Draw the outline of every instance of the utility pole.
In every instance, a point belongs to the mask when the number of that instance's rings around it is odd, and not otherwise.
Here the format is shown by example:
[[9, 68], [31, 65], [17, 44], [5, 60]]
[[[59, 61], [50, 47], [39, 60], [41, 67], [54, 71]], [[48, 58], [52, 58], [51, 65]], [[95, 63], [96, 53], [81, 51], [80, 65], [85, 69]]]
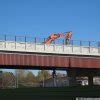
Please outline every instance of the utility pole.
[[15, 85], [17, 89], [18, 87], [18, 70], [16, 68], [15, 73], [15, 77], [16, 75], [15, 80]]

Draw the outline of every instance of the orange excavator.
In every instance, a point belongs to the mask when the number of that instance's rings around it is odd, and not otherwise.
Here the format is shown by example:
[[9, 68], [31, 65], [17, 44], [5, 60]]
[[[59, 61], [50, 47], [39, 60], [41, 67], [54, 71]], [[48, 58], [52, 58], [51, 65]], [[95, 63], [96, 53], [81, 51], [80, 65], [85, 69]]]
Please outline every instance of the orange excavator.
[[66, 41], [66, 44], [71, 44], [69, 42], [72, 36], [72, 32], [71, 31], [69, 32], [60, 33], [52, 34], [45, 40], [44, 44], [50, 44], [55, 40], [61, 37], [64, 37]]

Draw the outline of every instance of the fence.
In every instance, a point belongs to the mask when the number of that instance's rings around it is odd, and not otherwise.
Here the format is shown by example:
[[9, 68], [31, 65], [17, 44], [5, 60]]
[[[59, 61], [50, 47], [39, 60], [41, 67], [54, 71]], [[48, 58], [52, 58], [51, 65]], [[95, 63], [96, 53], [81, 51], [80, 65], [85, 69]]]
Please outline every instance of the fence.
[[28, 37], [24, 36], [13, 36], [5, 35], [1, 35], [0, 38], [0, 50], [4, 50], [19, 51], [35, 52], [55, 53], [61, 53], [65, 54], [69, 53], [67, 54], [71, 53], [74, 54], [72, 53], [77, 54], [94, 54], [99, 55], [100, 53], [100, 42], [94, 41], [84, 41], [74, 40], [70, 40], [70, 44], [65, 44], [65, 41], [61, 39], [59, 39], [48, 45], [44, 44], [44, 41], [47, 39], [41, 38]]
[[[25, 42], [32, 43], [38, 43], [43, 44], [46, 39], [46, 38], [33, 37], [25, 36], [20, 36], [6, 35], [0, 35], [0, 41], [7, 41], [12, 42], [10, 41], [15, 42], [23, 42], [27, 43]], [[91, 46], [96, 47], [100, 47], [100, 42], [96, 41], [88, 41], [74, 40], [70, 40], [70, 44], [76, 46], [89, 46], [87, 47]], [[63, 39], [58, 39], [54, 41], [53, 40], [52, 44], [65, 45], [66, 45], [66, 41]]]

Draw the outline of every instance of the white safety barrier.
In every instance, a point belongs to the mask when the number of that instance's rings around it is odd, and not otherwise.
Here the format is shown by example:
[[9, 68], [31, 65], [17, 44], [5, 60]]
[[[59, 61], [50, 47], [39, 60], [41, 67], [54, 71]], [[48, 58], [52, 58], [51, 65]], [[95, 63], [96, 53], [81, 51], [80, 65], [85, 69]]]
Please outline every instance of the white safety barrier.
[[42, 43], [35, 43], [21, 42], [6, 41], [0, 41], [0, 50], [3, 51], [1, 50], [6, 51], [12, 51], [27, 52], [32, 52], [47, 53], [62, 54], [69, 54], [84, 55], [93, 55], [100, 56], [100, 52], [98, 51], [100, 51], [100, 47], [94, 47], [90, 46], [92, 47], [84, 46], [77, 46], [67, 45], [63, 45], [51, 44], [47, 45]]

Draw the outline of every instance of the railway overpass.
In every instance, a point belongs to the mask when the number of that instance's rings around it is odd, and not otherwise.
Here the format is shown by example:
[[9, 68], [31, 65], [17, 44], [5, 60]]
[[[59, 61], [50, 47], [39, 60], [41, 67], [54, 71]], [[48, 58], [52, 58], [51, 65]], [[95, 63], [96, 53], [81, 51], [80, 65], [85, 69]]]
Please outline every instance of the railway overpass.
[[0, 42], [0, 68], [23, 69], [41, 69], [62, 70], [66, 70], [68, 74], [69, 77], [74, 77], [74, 78], [78, 76], [88, 76], [89, 80], [89, 84], [92, 85], [93, 83], [93, 77], [96, 76], [100, 76], [100, 47], [96, 44], [97, 45], [91, 44], [94, 42], [86, 42], [89, 44], [83, 45], [83, 41], [81, 41], [76, 45], [73, 44], [74, 41], [72, 41], [72, 44], [68, 45], [62, 44], [64, 45], [57, 43], [59, 44], [51, 44], [47, 45], [41, 42], [37, 42], [37, 38], [33, 38], [34, 42], [26, 41], [28, 40], [27, 37], [24, 37], [24, 41], [22, 41], [16, 40], [19, 38], [14, 37], [14, 40], [8, 39], [10, 40], [7, 40], [7, 36], [4, 36], [4, 39], [1, 39]]

